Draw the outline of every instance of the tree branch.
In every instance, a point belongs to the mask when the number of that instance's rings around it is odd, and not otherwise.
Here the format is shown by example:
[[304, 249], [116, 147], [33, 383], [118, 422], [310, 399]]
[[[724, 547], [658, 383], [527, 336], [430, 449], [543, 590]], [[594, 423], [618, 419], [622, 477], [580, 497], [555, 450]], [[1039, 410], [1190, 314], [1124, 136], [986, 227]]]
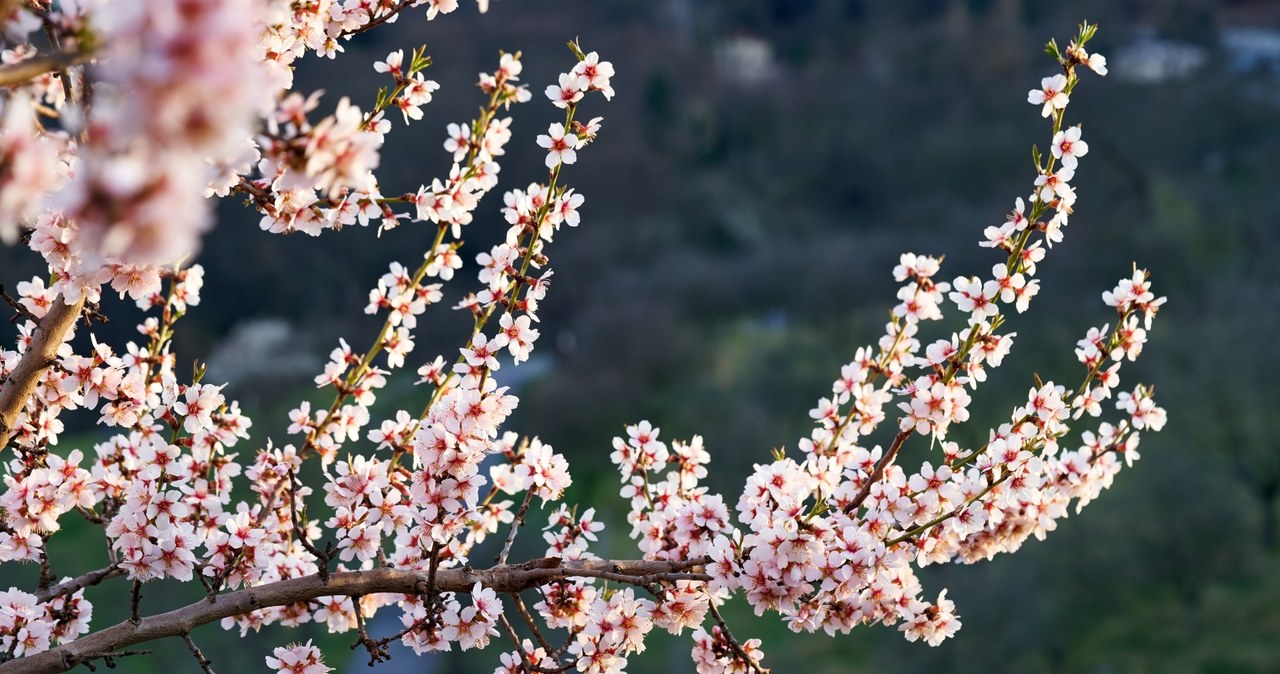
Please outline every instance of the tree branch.
[[188, 633], [184, 633], [180, 635], [189, 650], [200, 666], [203, 674], [215, 674], [211, 667], [212, 663], [204, 654], [200, 648], [196, 645]]
[[529, 507], [534, 494], [534, 490], [529, 488], [517, 513], [512, 523], [508, 536], [502, 549], [495, 561], [498, 565], [506, 563], [518, 531], [523, 526], [526, 513]]
[[714, 598], [708, 596], [709, 608], [713, 617], [733, 652], [748, 672], [756, 672], [760, 674], [769, 674], [770, 670], [762, 667], [757, 663], [732, 634], [726, 622], [716, 607]]
[[72, 594], [81, 589], [96, 585], [108, 578], [125, 573], [117, 562], [108, 566], [68, 580], [44, 590], [36, 592], [37, 600], [43, 603], [62, 596]]
[[16, 63], [0, 66], [0, 86], [9, 86], [22, 84], [46, 73], [63, 70], [68, 67], [82, 64], [87, 62], [93, 58], [92, 54], [84, 52], [64, 52], [40, 55]]
[[[366, 571], [333, 573], [326, 582], [317, 574], [277, 582], [218, 595], [166, 613], [144, 617], [136, 623], [128, 620], [41, 653], [0, 664], [0, 674], [54, 674], [67, 671], [90, 659], [140, 643], [186, 634], [198, 626], [268, 607], [283, 606], [329, 596], [355, 596], [384, 593], [401, 594], [422, 594], [429, 583], [427, 572], [396, 569], [378, 568]], [[515, 593], [554, 581], [580, 577], [595, 577], [641, 585], [667, 580], [709, 580], [700, 570], [706, 558], [665, 562], [633, 560], [562, 560], [558, 558], [541, 558], [520, 564], [502, 565], [483, 570], [451, 568], [437, 570], [434, 589], [443, 592], [469, 592], [477, 582], [499, 593]]]
[[[45, 370], [53, 364], [58, 347], [62, 344], [67, 333], [82, 311], [84, 304], [83, 299], [68, 305], [59, 298], [53, 304], [34, 332], [30, 345], [0, 390], [0, 450], [6, 447], [13, 434], [14, 425]], [[0, 67], [0, 83], [3, 83], [4, 67]]]
[[519, 613], [529, 628], [541, 647], [548, 653], [554, 653], [555, 651], [546, 640], [519, 593], [512, 596]]
[[356, 29], [344, 32], [344, 35], [356, 35], [366, 32], [395, 18], [399, 13], [413, 4], [416, 0], [402, 0], [384, 14], [372, 19], [364, 25]]
[[889, 448], [877, 463], [867, 481], [861, 488], [854, 498], [846, 508], [846, 512], [855, 512], [865, 501], [869, 496], [873, 485], [881, 480], [885, 471], [895, 458], [902, 446], [912, 433], [914, 429], [908, 429], [899, 432], [895, 437]]

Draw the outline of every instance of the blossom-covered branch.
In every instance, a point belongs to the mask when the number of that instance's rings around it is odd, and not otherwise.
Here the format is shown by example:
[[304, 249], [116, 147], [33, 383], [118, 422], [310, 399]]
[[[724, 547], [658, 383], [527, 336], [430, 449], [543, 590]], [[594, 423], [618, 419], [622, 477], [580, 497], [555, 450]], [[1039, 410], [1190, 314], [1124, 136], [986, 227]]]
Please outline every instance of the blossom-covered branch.
[[[219, 595], [212, 601], [202, 600], [179, 609], [143, 618], [136, 623], [129, 620], [42, 653], [0, 665], [0, 674], [52, 674], [69, 670], [86, 661], [135, 645], [163, 638], [186, 634], [198, 626], [272, 607], [283, 607], [323, 598], [422, 594], [429, 582], [424, 571], [382, 568], [333, 574], [326, 580], [314, 575], [290, 579]], [[680, 562], [573, 560], [542, 558], [518, 564], [502, 565], [483, 570], [445, 569], [437, 573], [433, 585], [441, 592], [473, 594], [483, 588], [498, 593], [516, 593], [558, 581], [575, 578], [598, 578], [641, 586], [704, 576], [689, 571], [697, 568], [699, 560]]]
[[[613, 64], [572, 42], [573, 64], [541, 90], [546, 131], [526, 141], [544, 150], [546, 171], [484, 211], [513, 132], [512, 106], [532, 101], [519, 52], [498, 54], [497, 68], [476, 78], [484, 103], [475, 119], [445, 126], [449, 171], [404, 194], [384, 194], [378, 175], [382, 150], [395, 127], [417, 123], [439, 90], [426, 49], [395, 50], [370, 65], [382, 82], [367, 107], [346, 97], [322, 113], [320, 93], [293, 92], [292, 64], [308, 54], [332, 57], [348, 38], [424, 8], [428, 21], [456, 11], [457, 0], [295, 2], [282, 12], [258, 0], [168, 2], [145, 0], [101, 11], [77, 4], [15, 10], [8, 33], [45, 29], [46, 39], [71, 53], [95, 53], [94, 64], [59, 63], [75, 76], [36, 70], [5, 96], [0, 139], [0, 236], [25, 242], [48, 263], [49, 274], [16, 284], [17, 348], [0, 352], [0, 435], [11, 449], [0, 497], [0, 564], [38, 564], [37, 585], [0, 591], [0, 673], [64, 671], [157, 638], [180, 637], [203, 672], [215, 667], [191, 631], [212, 621], [244, 633], [271, 624], [323, 623], [331, 632], [349, 632], [375, 663], [396, 640], [418, 652], [483, 648], [505, 633], [512, 649], [499, 655], [497, 673], [622, 672], [655, 628], [692, 636], [691, 656], [700, 674], [768, 672], [760, 640], [736, 637], [720, 607], [734, 595], [798, 631], [846, 632], [861, 624], [895, 625], [910, 639], [937, 645], [961, 627], [945, 589], [927, 600], [915, 569], [930, 563], [979, 561], [1046, 535], [1072, 504], [1082, 508], [1136, 458], [1140, 435], [1166, 423], [1147, 386], [1119, 390], [1119, 368], [1139, 355], [1160, 306], [1147, 272], [1136, 268], [1102, 297], [1116, 321], [1090, 330], [1075, 349], [1085, 372], [1077, 389], [1039, 380], [979, 447], [961, 448], [948, 433], [968, 420], [971, 397], [1011, 350], [1016, 333], [1001, 331], [1038, 293], [1037, 266], [1062, 238], [1077, 195], [1071, 182], [1089, 146], [1064, 115], [1085, 68], [1106, 74], [1105, 59], [1085, 50], [1096, 28], [1085, 23], [1065, 50], [1050, 42], [1046, 51], [1060, 69], [1027, 96], [1051, 125], [1048, 155], [1036, 151], [1032, 192], [979, 243], [998, 252], [991, 272], [940, 280], [942, 257], [906, 253], [893, 270], [898, 301], [877, 344], [860, 347], [812, 413], [813, 432], [754, 468], [735, 502], [703, 485], [712, 455], [700, 437], [672, 442], [648, 421], [629, 426], [612, 448], [639, 560], [609, 561], [591, 550], [604, 526], [594, 508], [560, 502], [573, 480], [566, 458], [545, 442], [506, 427], [518, 402], [502, 368], [527, 362], [540, 337], [539, 308], [552, 286], [551, 247], [557, 232], [580, 225], [585, 197], [572, 187], [573, 168], [599, 136], [604, 122], [583, 112], [613, 97]], [[252, 423], [199, 366], [179, 372], [172, 344], [181, 317], [202, 301], [203, 269], [188, 262], [212, 223], [206, 197], [234, 195], [256, 211], [267, 234], [339, 235], [347, 227], [418, 228], [429, 243], [373, 281], [364, 311], [382, 321], [361, 352], [342, 338], [315, 380], [329, 405], [293, 404], [285, 443], [265, 440], [243, 453]], [[72, 512], [104, 529], [109, 558], [99, 570], [59, 581], [47, 544]], [[71, 342], [70, 329], [109, 287], [147, 312], [136, 343]], [[415, 354], [415, 331], [448, 282], [476, 282], [454, 307], [473, 318], [453, 354]], [[377, 397], [410, 364], [430, 393], [425, 407], [374, 418]], [[94, 446], [58, 451], [65, 411], [90, 409], [111, 435]], [[205, 599], [175, 611], [148, 616], [150, 583], [164, 579], [201, 584]], [[311, 642], [277, 647], [264, 661], [279, 673], [320, 674], [329, 670]], [[97, 584], [128, 596], [132, 618], [113, 627], [96, 627], [84, 590]], [[461, 253], [463, 229], [490, 213], [505, 219], [508, 231], [469, 263]], [[366, 623], [384, 608], [397, 611], [402, 630], [380, 640], [370, 636]], [[546, 549], [536, 559], [507, 563], [537, 520]], [[1101, 416], [1109, 399], [1118, 413], [1063, 447], [1075, 421]], [[943, 322], [952, 304], [960, 319], [947, 336], [924, 343], [924, 325]], [[532, 639], [522, 639], [502, 611], [512, 604]], [[317, 459], [320, 477], [303, 481], [303, 463]], [[931, 454], [917, 469], [904, 466], [908, 456]], [[30, 44], [18, 56], [44, 68]], [[471, 561], [487, 555], [498, 565], [476, 570]]]

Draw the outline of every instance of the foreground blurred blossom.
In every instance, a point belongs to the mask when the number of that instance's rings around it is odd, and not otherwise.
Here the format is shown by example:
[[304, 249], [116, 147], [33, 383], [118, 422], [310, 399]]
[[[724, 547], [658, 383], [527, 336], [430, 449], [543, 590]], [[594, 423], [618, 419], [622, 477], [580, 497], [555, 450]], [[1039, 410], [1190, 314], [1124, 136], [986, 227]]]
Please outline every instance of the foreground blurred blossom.
[[95, 301], [98, 287], [125, 272], [132, 280], [115, 284], [136, 300], [159, 290], [159, 275], [135, 270], [170, 265], [198, 250], [199, 236], [211, 226], [210, 205], [202, 198], [205, 185], [216, 179], [214, 167], [230, 163], [242, 154], [259, 116], [270, 108], [273, 92], [255, 54], [264, 16], [263, 0], [188, 0], [178, 3], [160, 0], [113, 4], [88, 16], [102, 46], [92, 73], [96, 80], [93, 103], [85, 120], [72, 180], [50, 205], [59, 211], [68, 250], [64, 259], [49, 259], [56, 278], [55, 286], [70, 301], [82, 296]]
[[19, 232], [19, 225], [28, 222], [37, 210], [43, 197], [59, 183], [57, 137], [36, 133], [35, 119], [36, 113], [26, 92], [17, 92], [4, 103], [3, 116], [0, 120], [0, 240], [12, 244]]

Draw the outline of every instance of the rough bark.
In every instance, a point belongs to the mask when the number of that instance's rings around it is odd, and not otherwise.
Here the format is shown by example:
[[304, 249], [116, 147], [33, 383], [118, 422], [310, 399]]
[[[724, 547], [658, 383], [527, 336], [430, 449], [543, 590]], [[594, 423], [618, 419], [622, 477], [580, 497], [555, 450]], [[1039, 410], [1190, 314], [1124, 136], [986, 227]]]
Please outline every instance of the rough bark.
[[68, 67], [85, 63], [92, 59], [92, 54], [77, 52], [75, 53], [57, 53], [40, 55], [8, 65], [0, 66], [0, 86], [10, 86], [24, 83], [46, 73], [62, 70]]
[[[360, 596], [379, 593], [420, 594], [428, 590], [428, 572], [382, 568], [367, 571], [332, 573], [326, 581], [315, 575], [281, 581], [218, 595], [169, 612], [145, 617], [135, 622], [128, 620], [44, 652], [0, 664], [0, 674], [55, 674], [137, 644], [185, 634], [199, 626], [263, 608], [287, 605], [329, 596]], [[483, 570], [461, 569], [439, 569], [436, 575], [436, 590], [444, 592], [469, 592], [477, 582], [500, 593], [515, 593], [557, 580], [578, 577], [600, 578], [644, 586], [663, 580], [708, 580], [698, 569], [707, 560], [701, 559], [668, 562], [627, 560], [616, 561], [604, 560], [564, 561], [558, 558], [543, 558], [519, 564], [502, 565]]]
[[59, 297], [52, 305], [35, 330], [31, 342], [23, 356], [0, 388], [0, 450], [7, 447], [17, 420], [43, 373], [54, 363], [57, 350], [65, 339], [67, 333], [81, 313], [84, 305], [83, 299], [73, 304], [66, 304]]
[[113, 564], [108, 566], [65, 581], [41, 591], [36, 592], [37, 599], [42, 603], [61, 596], [73, 594], [79, 590], [96, 585], [111, 577], [124, 574], [124, 570], [120, 568], [118, 564]]

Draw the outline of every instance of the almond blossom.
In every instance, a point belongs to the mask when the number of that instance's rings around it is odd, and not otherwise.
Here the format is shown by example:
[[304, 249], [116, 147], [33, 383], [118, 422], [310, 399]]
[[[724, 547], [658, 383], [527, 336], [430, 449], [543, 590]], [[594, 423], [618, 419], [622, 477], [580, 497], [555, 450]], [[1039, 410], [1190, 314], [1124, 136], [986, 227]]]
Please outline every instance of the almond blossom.
[[1053, 111], [1064, 109], [1070, 100], [1067, 91], [1068, 81], [1065, 75], [1058, 74], [1042, 79], [1039, 89], [1033, 89], [1028, 93], [1027, 101], [1034, 105], [1042, 105], [1042, 117], [1048, 117]]
[[305, 644], [297, 644], [285, 647], [276, 648], [272, 656], [266, 658], [266, 665], [275, 670], [279, 674], [326, 674], [333, 669], [325, 666], [320, 651], [309, 641]]
[[1088, 153], [1088, 144], [1081, 139], [1081, 127], [1077, 125], [1055, 133], [1051, 149], [1052, 155], [1060, 160], [1065, 168], [1074, 170], [1078, 164], [1078, 158]]
[[538, 145], [549, 150], [545, 161], [548, 168], [554, 168], [560, 164], [572, 164], [576, 162], [576, 149], [579, 143], [577, 135], [567, 133], [563, 125], [559, 123], [554, 123], [549, 127], [548, 135], [540, 135], [537, 139]]

